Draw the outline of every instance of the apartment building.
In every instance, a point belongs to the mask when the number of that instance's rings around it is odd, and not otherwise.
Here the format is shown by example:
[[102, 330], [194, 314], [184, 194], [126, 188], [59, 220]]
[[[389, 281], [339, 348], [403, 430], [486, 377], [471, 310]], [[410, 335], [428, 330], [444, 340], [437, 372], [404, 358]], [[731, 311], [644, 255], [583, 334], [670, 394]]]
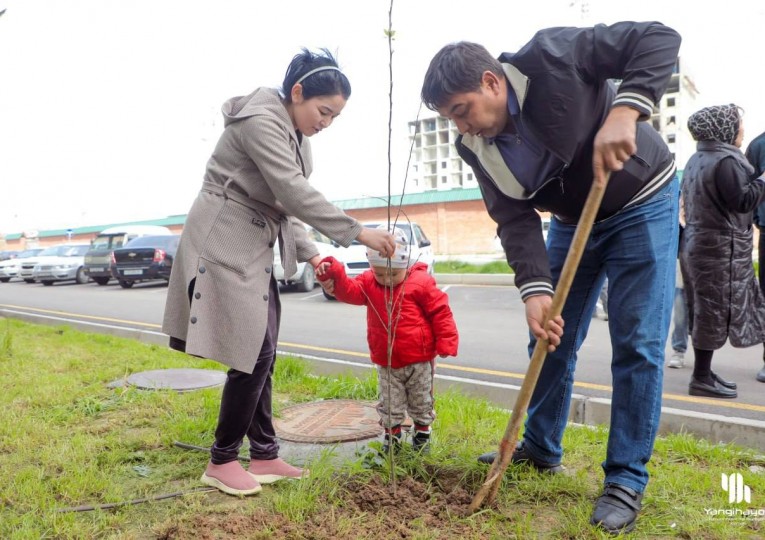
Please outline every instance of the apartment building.
[[695, 112], [699, 107], [696, 101], [699, 92], [695, 85], [691, 76], [679, 58], [678, 58], [667, 90], [655, 109], [650, 121], [655, 129], [663, 136], [675, 158], [678, 169], [682, 170], [689, 159], [696, 150], [696, 144], [687, 128], [688, 117]]

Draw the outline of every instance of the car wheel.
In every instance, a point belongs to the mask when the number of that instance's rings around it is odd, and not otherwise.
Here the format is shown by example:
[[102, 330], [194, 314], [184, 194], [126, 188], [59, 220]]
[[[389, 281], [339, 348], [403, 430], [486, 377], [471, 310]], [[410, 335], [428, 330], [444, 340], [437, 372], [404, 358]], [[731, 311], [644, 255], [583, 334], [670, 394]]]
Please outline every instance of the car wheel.
[[32, 278], [24, 278], [24, 282], [29, 283], [35, 283], [35, 280]]
[[88, 282], [88, 277], [85, 271], [84, 267], [80, 267], [77, 271], [76, 275], [75, 280], [77, 284], [84, 284]]
[[301, 292], [309, 292], [313, 290], [315, 286], [316, 282], [315, 276], [315, 272], [313, 268], [310, 263], [307, 263], [304, 268], [303, 276], [302, 276], [301, 280], [297, 285], [297, 290]]
[[99, 286], [103, 286], [107, 285], [110, 280], [110, 278], [106, 277], [95, 277], [94, 280]]
[[40, 282], [45, 286], [52, 286], [54, 282], [49, 280], [44, 280]]
[[134, 283], [133, 281], [121, 280], [119, 280], [119, 285], [123, 288], [128, 289], [133, 287]]
[[327, 300], [335, 301], [336, 299], [335, 297], [322, 288], [322, 292], [324, 296]]
[[0, 282], [5, 283], [6, 283], [10, 281], [10, 278], [0, 278]]

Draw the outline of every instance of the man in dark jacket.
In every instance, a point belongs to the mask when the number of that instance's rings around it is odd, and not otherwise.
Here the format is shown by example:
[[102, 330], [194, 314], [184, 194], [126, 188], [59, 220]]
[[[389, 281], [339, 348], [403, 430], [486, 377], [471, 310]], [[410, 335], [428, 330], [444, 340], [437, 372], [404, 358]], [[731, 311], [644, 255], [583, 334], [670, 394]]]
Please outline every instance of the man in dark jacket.
[[[761, 290], [765, 293], [765, 201], [754, 211], [754, 224], [758, 227], [759, 231], [758, 252], [759, 250], [759, 282]], [[765, 132], [763, 132], [750, 143], [746, 151], [746, 158], [755, 170], [753, 179], [765, 173]], [[765, 366], [763, 366], [756, 375], [756, 380], [760, 382], [765, 382]], [[763, 353], [763, 359], [765, 362], [765, 350]]]
[[[483, 46], [465, 42], [446, 45], [432, 60], [421, 91], [425, 105], [454, 121], [461, 134], [455, 143], [461, 157], [473, 168], [490, 216], [498, 223], [498, 233], [525, 305], [533, 346], [536, 339], [547, 338], [551, 348], [531, 400], [524, 435], [512, 458], [552, 473], [562, 470], [562, 434], [568, 417], [577, 352], [583, 341], [604, 279], [609, 279], [609, 322], [613, 352], [613, 400], [603, 494], [597, 500], [590, 522], [614, 534], [634, 528], [648, 476], [646, 465], [651, 456], [660, 416], [664, 352], [671, 316], [678, 231], [678, 184], [672, 155], [658, 133], [646, 122], [665, 90], [676, 62], [681, 36], [661, 23], [621, 23], [591, 28], [553, 28], [540, 31], [518, 53], [505, 53], [495, 60]], [[561, 317], [546, 322], [553, 293], [585, 201], [593, 182], [605, 183], [608, 172], [611, 176], [592, 232]], [[550, 211], [554, 215], [545, 247], [537, 210]], [[479, 461], [493, 462], [494, 452], [480, 457]], [[621, 80], [618, 93], [612, 79]]]

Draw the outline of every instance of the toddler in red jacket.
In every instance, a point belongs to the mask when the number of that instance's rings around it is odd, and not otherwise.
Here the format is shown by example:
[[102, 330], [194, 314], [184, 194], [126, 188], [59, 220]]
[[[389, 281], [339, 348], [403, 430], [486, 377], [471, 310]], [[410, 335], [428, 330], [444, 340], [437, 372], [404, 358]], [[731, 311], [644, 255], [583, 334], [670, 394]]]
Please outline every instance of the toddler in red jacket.
[[[343, 264], [332, 257], [325, 257], [317, 268], [317, 276], [324, 286], [334, 286], [333, 293], [338, 300], [348, 303], [367, 306], [367, 337], [372, 362], [377, 365], [380, 400], [377, 407], [381, 425], [385, 428], [385, 451], [391, 446], [399, 448], [402, 434], [401, 425], [408, 413], [413, 422], [412, 444], [416, 451], [427, 452], [429, 448], [431, 425], [435, 417], [433, 391], [435, 357], [457, 356], [458, 334], [446, 293], [439, 289], [424, 263], [410, 261], [409, 243], [405, 233], [399, 227], [391, 231], [396, 239], [397, 249], [392, 259], [382, 258], [376, 251], [366, 250], [371, 269], [353, 278], [347, 277]], [[390, 365], [388, 355], [389, 335], [391, 340]]]

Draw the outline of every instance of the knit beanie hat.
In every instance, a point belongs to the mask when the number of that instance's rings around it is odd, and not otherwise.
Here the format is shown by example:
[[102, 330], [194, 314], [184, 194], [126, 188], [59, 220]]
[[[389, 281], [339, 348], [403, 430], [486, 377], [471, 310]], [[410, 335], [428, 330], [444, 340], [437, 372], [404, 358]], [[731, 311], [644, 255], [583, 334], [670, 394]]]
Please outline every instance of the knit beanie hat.
[[[367, 247], [367, 256], [370, 266], [379, 267], [387, 267], [389, 259], [391, 268], [395, 269], [408, 268], [410, 263], [410, 246], [405, 232], [401, 229], [397, 227], [392, 227], [390, 231], [394, 236], [396, 247], [394, 254], [390, 259], [380, 256], [378, 251]], [[385, 230], [389, 230], [386, 225], [381, 225], [376, 229]]]
[[688, 128], [695, 141], [716, 141], [729, 144], [733, 144], [738, 134], [742, 112], [741, 108], [734, 104], [706, 107], [692, 114], [688, 120]]

